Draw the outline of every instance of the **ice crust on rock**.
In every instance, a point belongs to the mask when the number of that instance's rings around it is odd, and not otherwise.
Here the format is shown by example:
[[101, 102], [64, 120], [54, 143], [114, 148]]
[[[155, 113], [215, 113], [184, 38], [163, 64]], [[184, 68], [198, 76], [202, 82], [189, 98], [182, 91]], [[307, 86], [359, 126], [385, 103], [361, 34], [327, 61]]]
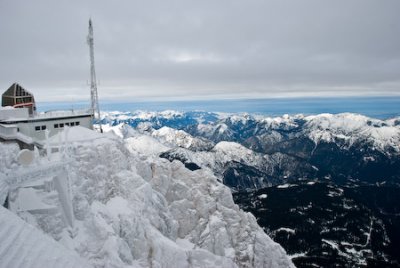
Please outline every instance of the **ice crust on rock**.
[[[95, 267], [293, 267], [292, 263], [280, 245], [272, 241], [257, 224], [256, 219], [251, 214], [243, 212], [234, 203], [229, 188], [220, 183], [209, 169], [193, 171], [186, 169], [182, 163], [159, 158], [157, 153], [166, 149], [150, 136], [144, 136], [138, 133], [126, 139], [117, 138], [117, 135], [104, 135], [94, 140], [76, 138], [66, 153], [68, 161], [68, 175], [71, 180], [75, 221], [75, 232], [72, 237], [60, 223], [61, 228], [56, 228], [48, 234], [68, 248], [75, 251]], [[41, 215], [39, 220], [34, 214], [30, 220], [39, 228], [46, 230], [41, 224], [46, 221], [46, 216]], [[44, 167], [49, 164], [49, 160], [42, 158], [38, 164]], [[18, 152], [11, 146], [5, 146], [12, 156]], [[17, 165], [6, 156], [2, 155], [8, 165]], [[52, 225], [57, 226], [57, 220], [52, 220]], [[51, 170], [45, 175], [52, 177]], [[4, 176], [3, 169], [0, 174]]]
[[[272, 266], [285, 266], [291, 265], [281, 247], [268, 238], [258, 226], [253, 216], [239, 210], [233, 202], [229, 189], [218, 182], [210, 172], [203, 171], [193, 172], [189, 171], [179, 162], [170, 163], [156, 157], [150, 157], [142, 160], [134, 156], [135, 147], [130, 143], [131, 156], [126, 159], [125, 144], [104, 145], [97, 150], [110, 150], [107, 155], [103, 152], [90, 152], [93, 157], [86, 157], [86, 168], [85, 181], [97, 180], [97, 186], [100, 181], [98, 174], [92, 172], [107, 162], [96, 159], [95, 155], [113, 158], [116, 166], [106, 169], [119, 172], [110, 175], [111, 180], [103, 176], [104, 182], [99, 184], [106, 186], [102, 194], [100, 189], [94, 189], [86, 192], [87, 201], [96, 200], [88, 209], [96, 216], [84, 219], [91, 222], [90, 226], [96, 226], [101, 235], [97, 234], [88, 240], [103, 238], [101, 244], [112, 238], [122, 244], [117, 248], [130, 248], [132, 258], [125, 257], [126, 260], [134, 259], [146, 265], [164, 265], [168, 267], [188, 267], [193, 263], [199, 266], [235, 267], [235, 265], [252, 267], [269, 261]], [[194, 244], [196, 249], [189, 250], [181, 247], [176, 243], [177, 239], [185, 239]], [[114, 207], [115, 197], [126, 209], [120, 213], [110, 212], [110, 206]], [[80, 192], [90, 190], [85, 187]], [[79, 162], [85, 161], [78, 157]]]

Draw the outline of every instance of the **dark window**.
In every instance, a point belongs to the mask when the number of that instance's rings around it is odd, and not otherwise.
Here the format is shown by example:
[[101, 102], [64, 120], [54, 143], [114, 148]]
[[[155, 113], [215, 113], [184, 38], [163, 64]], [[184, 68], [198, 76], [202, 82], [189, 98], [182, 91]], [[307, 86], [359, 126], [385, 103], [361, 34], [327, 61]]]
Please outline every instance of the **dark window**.
[[40, 126], [35, 126], [35, 130], [38, 131], [40, 131]]
[[69, 123], [65, 123], [66, 127], [67, 126], [71, 125]]
[[63, 128], [65, 126], [63, 125], [65, 124], [61, 123], [59, 124], [60, 128]]
[[70, 123], [71, 126], [75, 126], [75, 123], [73, 122]]
[[46, 129], [46, 125], [42, 125], [44, 126], [41, 126], [41, 130], [45, 130]]
[[59, 128], [59, 124], [54, 124], [54, 128]]
[[80, 124], [79, 120], [78, 122], [75, 122], [76, 127], [77, 126], [81, 125]]

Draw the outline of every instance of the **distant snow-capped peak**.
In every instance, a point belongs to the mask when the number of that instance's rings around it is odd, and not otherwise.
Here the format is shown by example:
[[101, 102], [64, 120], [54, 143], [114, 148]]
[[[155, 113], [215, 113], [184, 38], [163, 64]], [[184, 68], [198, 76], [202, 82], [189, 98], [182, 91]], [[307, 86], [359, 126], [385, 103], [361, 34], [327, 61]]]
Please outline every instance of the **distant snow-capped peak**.
[[[277, 132], [294, 137], [304, 136], [310, 139], [316, 144], [323, 142], [339, 143], [348, 148], [357, 143], [367, 143], [373, 145], [376, 150], [385, 151], [389, 147], [395, 152], [400, 153], [400, 118], [382, 120], [376, 119], [353, 113], [307, 115], [287, 115], [272, 117], [260, 115], [189, 112], [166, 111], [162, 112], [148, 112], [138, 111], [133, 113], [120, 113], [114, 112], [104, 113], [104, 121], [116, 123], [127, 122], [135, 127], [140, 124], [147, 124], [147, 129], [151, 126], [157, 129], [167, 126], [176, 129], [184, 130], [188, 135], [184, 138], [181, 132], [170, 135], [182, 138], [180, 146], [186, 148], [193, 138], [204, 137], [215, 142], [227, 140], [241, 142], [250, 137], [265, 134], [279, 136]], [[167, 137], [173, 131], [169, 130], [169, 134], [162, 136]], [[244, 132], [250, 128], [252, 132]]]
[[369, 142], [378, 149], [385, 152], [386, 147], [390, 146], [398, 152], [400, 152], [400, 127], [394, 125], [393, 120], [384, 120], [372, 119], [362, 115], [347, 113], [343, 113], [341, 114], [322, 114], [314, 116], [308, 116], [304, 118], [307, 123], [306, 124], [304, 130], [315, 143], [322, 141], [331, 142], [335, 142], [335, 140], [342, 140], [350, 146], [355, 142], [360, 141], [365, 141]]
[[181, 130], [176, 130], [172, 128], [165, 126], [161, 128], [152, 132], [152, 136], [160, 138], [162, 138], [165, 142], [174, 144], [180, 147], [187, 148], [191, 147], [193, 144], [195, 138], [194, 138], [189, 134]]

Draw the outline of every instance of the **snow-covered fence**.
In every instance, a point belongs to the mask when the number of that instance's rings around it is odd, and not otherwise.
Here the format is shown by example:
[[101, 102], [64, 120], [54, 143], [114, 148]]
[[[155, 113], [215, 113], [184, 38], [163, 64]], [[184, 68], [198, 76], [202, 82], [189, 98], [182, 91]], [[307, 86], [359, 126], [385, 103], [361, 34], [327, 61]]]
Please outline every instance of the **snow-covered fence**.
[[21, 185], [24, 182], [36, 180], [42, 178], [48, 177], [54, 175], [60, 174], [60, 172], [64, 172], [64, 168], [65, 162], [50, 162], [45, 165], [41, 165], [34, 167], [30, 166], [29, 169], [23, 167], [17, 170], [12, 174], [7, 174], [6, 182], [9, 189], [14, 189]]

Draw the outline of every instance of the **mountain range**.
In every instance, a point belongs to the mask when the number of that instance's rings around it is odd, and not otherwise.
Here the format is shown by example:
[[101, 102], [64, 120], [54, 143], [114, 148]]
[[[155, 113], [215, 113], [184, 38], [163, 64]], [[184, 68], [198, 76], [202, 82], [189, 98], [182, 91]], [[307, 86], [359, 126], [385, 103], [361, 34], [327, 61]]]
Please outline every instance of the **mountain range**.
[[101, 122], [115, 126], [121, 124], [128, 125], [143, 133], [147, 133], [171, 146], [171, 150], [163, 152], [162, 156], [170, 160], [176, 159], [186, 163], [193, 163], [200, 167], [209, 166], [219, 175], [226, 185], [238, 190], [253, 189], [293, 181], [302, 178], [328, 178], [339, 183], [350, 181], [361, 181], [373, 183], [397, 183], [400, 176], [400, 118], [381, 120], [351, 113], [335, 114], [323, 114], [311, 116], [297, 115], [292, 116], [270, 117], [245, 114], [241, 115], [198, 112], [185, 112], [163, 111], [165, 112], [106, 113]]
[[110, 131], [139, 143], [137, 137], [155, 140], [161, 144], [153, 153], [172, 162], [180, 161], [190, 170], [208, 170], [232, 190], [235, 202], [243, 209], [255, 215], [259, 224], [269, 236], [282, 245], [298, 267], [325, 266], [337, 266], [354, 267], [375, 266], [399, 267], [400, 261], [396, 250], [400, 245], [400, 235], [396, 227], [400, 222], [400, 210], [397, 194], [400, 180], [400, 118], [381, 120], [350, 113], [337, 114], [301, 115], [271, 117], [259, 115], [169, 111], [148, 113], [143, 111], [132, 113], [106, 113], [102, 119], [102, 123], [107, 123]]

